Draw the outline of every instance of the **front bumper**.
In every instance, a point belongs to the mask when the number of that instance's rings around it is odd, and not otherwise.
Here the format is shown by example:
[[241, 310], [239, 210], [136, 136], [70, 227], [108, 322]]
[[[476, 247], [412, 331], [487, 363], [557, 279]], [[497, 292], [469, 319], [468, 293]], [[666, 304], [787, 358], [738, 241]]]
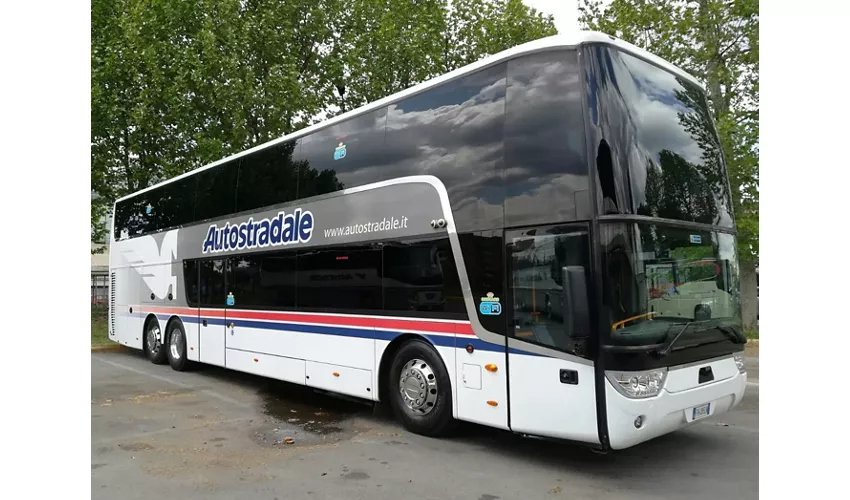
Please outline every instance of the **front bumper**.
[[[730, 410], [739, 404], [744, 394], [747, 383], [747, 375], [736, 372], [734, 376], [708, 385], [672, 393], [665, 388], [657, 397], [645, 399], [631, 399], [620, 394], [605, 378], [609, 442], [611, 449], [624, 449], [659, 436], [681, 429], [691, 424], [685, 413], [695, 407], [707, 403], [711, 403], [709, 416], [719, 415]], [[643, 416], [641, 428], [635, 428], [635, 421], [638, 416]]]

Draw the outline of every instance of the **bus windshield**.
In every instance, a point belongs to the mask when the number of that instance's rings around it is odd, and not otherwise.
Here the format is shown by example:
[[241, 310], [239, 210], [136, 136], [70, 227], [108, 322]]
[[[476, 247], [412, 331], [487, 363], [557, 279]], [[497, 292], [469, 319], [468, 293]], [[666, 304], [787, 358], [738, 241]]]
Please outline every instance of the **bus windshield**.
[[594, 47], [589, 60], [591, 78], [588, 87], [592, 123], [602, 128], [604, 138], [597, 143], [597, 169], [603, 214], [635, 214], [650, 217], [692, 222], [732, 228], [731, 201], [726, 169], [719, 142], [705, 94], [697, 85], [632, 55], [608, 47]]
[[[664, 226], [660, 224], [626, 223], [603, 225], [603, 278], [604, 302], [603, 313], [611, 330], [610, 337], [612, 345], [646, 346], [665, 342], [679, 330], [690, 323], [695, 331], [721, 330], [713, 334], [719, 339], [728, 338], [722, 331], [725, 326], [740, 329], [740, 304], [735, 237], [727, 233]], [[704, 335], [698, 341], [705, 341]], [[681, 343], [688, 345], [684, 338]]]

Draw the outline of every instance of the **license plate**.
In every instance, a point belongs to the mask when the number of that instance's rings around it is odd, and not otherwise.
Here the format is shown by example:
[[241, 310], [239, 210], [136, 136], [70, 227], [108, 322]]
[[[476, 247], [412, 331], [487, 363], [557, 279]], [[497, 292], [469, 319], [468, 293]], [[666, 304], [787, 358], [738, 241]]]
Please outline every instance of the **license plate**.
[[709, 416], [710, 410], [710, 403], [706, 403], [706, 404], [695, 407], [692, 410], [692, 420], [695, 420]]

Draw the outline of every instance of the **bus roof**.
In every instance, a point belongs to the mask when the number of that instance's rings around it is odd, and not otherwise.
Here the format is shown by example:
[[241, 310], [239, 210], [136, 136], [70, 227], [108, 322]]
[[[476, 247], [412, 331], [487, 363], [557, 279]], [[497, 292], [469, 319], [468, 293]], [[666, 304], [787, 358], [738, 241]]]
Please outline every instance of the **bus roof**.
[[703, 88], [703, 84], [684, 70], [653, 54], [632, 44], [603, 33], [591, 31], [577, 31], [566, 34], [561, 34], [543, 38], [516, 46], [439, 76], [342, 114], [229, 156], [117, 199], [116, 203], [167, 184], [184, 178], [272, 146], [298, 138], [357, 116], [362, 115], [468, 74], [494, 65], [517, 56], [557, 49], [571, 48], [590, 43], [604, 43], [643, 58]]

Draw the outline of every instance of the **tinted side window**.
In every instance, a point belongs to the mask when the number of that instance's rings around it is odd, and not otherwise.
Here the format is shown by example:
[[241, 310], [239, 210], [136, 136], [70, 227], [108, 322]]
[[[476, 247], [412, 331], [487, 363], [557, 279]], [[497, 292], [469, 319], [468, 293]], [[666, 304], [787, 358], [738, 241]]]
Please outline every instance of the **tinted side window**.
[[241, 308], [256, 305], [259, 286], [261, 257], [256, 255], [244, 255], [231, 257], [227, 259], [227, 295], [233, 294], [233, 303], [227, 306], [232, 307]]
[[298, 308], [313, 308], [325, 310], [378, 310], [382, 309], [381, 250], [367, 246], [360, 246], [343, 249], [323, 250], [300, 252], [297, 259], [298, 273]]
[[186, 299], [189, 306], [194, 307], [198, 306], [199, 297], [198, 276], [198, 261], [184, 261], [183, 265], [184, 271], [184, 284], [183, 288], [186, 294]]
[[236, 187], [239, 161], [238, 160], [208, 169], [196, 175], [197, 179], [197, 189], [194, 218], [195, 221], [221, 217], [235, 212]]
[[380, 160], [383, 156], [386, 115], [386, 107], [363, 116], [357, 117], [309, 135], [302, 144], [305, 163], [299, 177], [299, 186], [298, 197], [303, 198], [323, 194], [378, 181], [386, 178], [387, 174], [381, 167]]
[[588, 337], [590, 333], [587, 329], [589, 324], [588, 291], [583, 281], [575, 281], [571, 288], [565, 281], [565, 272], [578, 272], [586, 278], [589, 274], [589, 242], [587, 230], [582, 227], [559, 226], [506, 232], [506, 236], [511, 266], [509, 303], [513, 303], [513, 327], [509, 329], [510, 335], [522, 340], [570, 352], [576, 352], [578, 347], [576, 339]]
[[290, 308], [295, 307], [297, 297], [296, 254], [293, 250], [284, 252], [266, 253], [261, 255], [261, 264], [259, 274], [259, 291], [255, 296], [256, 305], [263, 305], [271, 307]]
[[296, 254], [292, 251], [250, 255], [235, 256], [228, 259], [228, 276], [227, 280], [228, 292], [234, 295], [234, 308], [291, 308], [295, 306], [296, 288]]
[[236, 211], [240, 212], [291, 201], [297, 198], [297, 178], [293, 155], [298, 145], [297, 141], [287, 143], [262, 150], [240, 159], [236, 205]]
[[225, 301], [225, 265], [223, 260], [214, 260], [212, 261], [202, 261], [198, 262], [200, 270], [199, 277], [199, 302], [201, 307], [215, 307], [219, 308], [224, 307]]
[[195, 176], [191, 176], [166, 184], [152, 191], [151, 201], [153, 209], [150, 215], [150, 225], [149, 230], [156, 230], [189, 224], [193, 221], [194, 210], [195, 190], [197, 180]]
[[[482, 298], [488, 297], [491, 292], [494, 298], [499, 298], [501, 304], [505, 303], [504, 278], [503, 238], [500, 231], [487, 231], [483, 232], [459, 235], [463, 255], [473, 297], [477, 308]], [[482, 325], [491, 332], [504, 335], [506, 326], [504, 314], [494, 315], [482, 314], [479, 308], [478, 317]]]
[[149, 213], [153, 211], [153, 205], [149, 202], [150, 192], [145, 193], [141, 193], [120, 203], [118, 209], [118, 213], [116, 217], [116, 237], [120, 239], [123, 231], [126, 231], [126, 237], [135, 237], [150, 232], [150, 217]]
[[390, 105], [388, 111], [384, 161], [390, 177], [428, 174], [437, 176], [446, 185], [458, 232], [497, 228], [503, 225], [504, 190], [502, 172], [504, 163], [503, 136], [505, 109], [505, 65], [502, 64], [456, 80]]
[[398, 242], [385, 244], [383, 250], [384, 310], [394, 312], [412, 311], [423, 312], [455, 313], [461, 314], [466, 312], [458, 276], [448, 239], [412, 242]]
[[513, 60], [508, 63], [507, 106], [505, 128], [505, 226], [588, 219], [591, 213], [581, 90], [582, 80], [575, 51], [541, 53]]
[[114, 237], [116, 241], [129, 236], [130, 214], [130, 200], [127, 200], [116, 203], [113, 219], [114, 229]]

